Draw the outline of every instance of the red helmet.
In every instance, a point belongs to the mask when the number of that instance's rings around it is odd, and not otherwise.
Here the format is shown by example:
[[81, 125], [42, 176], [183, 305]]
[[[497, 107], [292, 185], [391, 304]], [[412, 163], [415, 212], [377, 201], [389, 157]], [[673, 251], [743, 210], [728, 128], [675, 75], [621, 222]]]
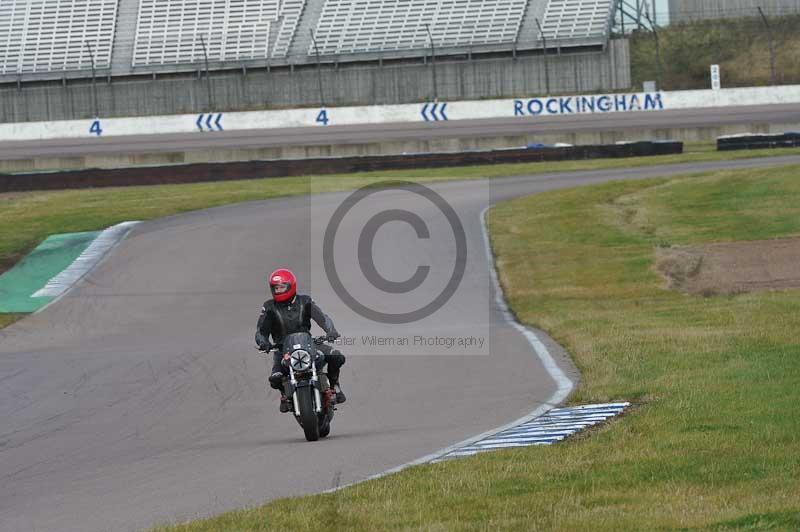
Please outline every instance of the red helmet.
[[269, 277], [269, 284], [274, 300], [280, 303], [290, 301], [295, 297], [297, 290], [296, 288], [297, 284], [295, 275], [289, 269], [277, 269]]

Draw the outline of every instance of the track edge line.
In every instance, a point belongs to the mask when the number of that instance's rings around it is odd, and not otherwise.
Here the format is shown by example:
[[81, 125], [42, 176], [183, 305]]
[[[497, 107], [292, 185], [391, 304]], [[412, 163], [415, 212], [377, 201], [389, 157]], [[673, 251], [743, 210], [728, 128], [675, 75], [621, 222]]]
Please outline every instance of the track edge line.
[[510, 310], [504, 296], [495, 264], [495, 256], [492, 249], [486, 221], [486, 216], [492, 205], [488, 205], [480, 213], [481, 228], [484, 244], [484, 249], [492, 283], [495, 293], [495, 301], [503, 316], [504, 320], [520, 333], [529, 343], [547, 372], [556, 384], [557, 388], [547, 400], [527, 415], [505, 424], [419, 458], [357, 481], [325, 490], [320, 493], [331, 493], [364, 482], [384, 477], [401, 471], [407, 468], [428, 463], [454, 451], [503, 431], [538, 418], [565, 401], [574, 388], [574, 383], [557, 364], [547, 348], [534, 331], [521, 324]]

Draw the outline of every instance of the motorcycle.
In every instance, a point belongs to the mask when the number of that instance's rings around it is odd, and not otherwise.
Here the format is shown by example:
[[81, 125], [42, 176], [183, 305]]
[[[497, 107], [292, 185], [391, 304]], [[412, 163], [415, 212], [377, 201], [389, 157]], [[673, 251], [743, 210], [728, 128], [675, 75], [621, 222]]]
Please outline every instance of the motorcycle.
[[331, 387], [326, 373], [320, 370], [325, 366], [325, 355], [315, 347], [329, 340], [324, 336], [314, 338], [307, 332], [288, 334], [283, 341], [283, 365], [288, 368], [288, 376], [284, 380], [285, 395], [292, 399], [293, 413], [297, 421], [302, 428], [308, 441], [316, 441], [329, 435], [331, 428], [331, 422], [335, 412], [336, 396], [335, 390]]

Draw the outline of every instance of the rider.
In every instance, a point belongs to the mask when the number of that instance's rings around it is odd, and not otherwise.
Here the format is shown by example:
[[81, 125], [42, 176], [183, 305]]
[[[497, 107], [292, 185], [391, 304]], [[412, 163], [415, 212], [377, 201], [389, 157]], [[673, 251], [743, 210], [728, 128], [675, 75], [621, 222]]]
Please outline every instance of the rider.
[[[291, 410], [291, 400], [285, 396], [283, 382], [285, 374], [282, 364], [283, 352], [280, 348], [285, 335], [300, 332], [311, 332], [311, 318], [325, 331], [328, 341], [333, 341], [340, 337], [332, 321], [308, 295], [297, 295], [297, 283], [295, 275], [289, 269], [278, 269], [271, 274], [268, 281], [273, 298], [264, 304], [258, 322], [255, 340], [260, 350], [267, 351], [273, 347], [280, 347], [273, 354], [273, 365], [269, 383], [272, 388], [281, 392], [280, 412], [287, 412]], [[345, 363], [345, 355], [332, 347], [324, 344], [316, 347], [325, 354], [325, 360], [328, 366], [328, 378], [336, 393], [337, 404], [345, 402], [346, 398], [339, 385], [339, 375], [341, 366]], [[270, 334], [275, 345], [271, 345], [269, 341]]]

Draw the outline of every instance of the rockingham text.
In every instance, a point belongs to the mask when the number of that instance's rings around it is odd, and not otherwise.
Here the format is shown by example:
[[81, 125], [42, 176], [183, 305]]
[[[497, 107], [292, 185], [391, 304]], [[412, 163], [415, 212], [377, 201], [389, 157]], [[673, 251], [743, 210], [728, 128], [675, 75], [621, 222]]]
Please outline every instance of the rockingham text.
[[665, 110], [662, 93], [641, 93], [635, 94], [599, 95], [544, 98], [536, 98], [528, 100], [514, 100], [514, 116], [563, 115], [593, 113]]

